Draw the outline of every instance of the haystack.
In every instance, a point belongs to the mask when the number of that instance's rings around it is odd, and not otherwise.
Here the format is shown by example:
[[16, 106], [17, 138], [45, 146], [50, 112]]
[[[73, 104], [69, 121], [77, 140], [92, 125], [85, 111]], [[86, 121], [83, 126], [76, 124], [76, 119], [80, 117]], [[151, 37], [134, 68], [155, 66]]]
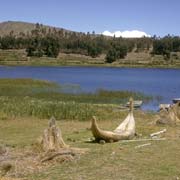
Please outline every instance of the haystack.
[[180, 102], [177, 102], [177, 103], [170, 106], [169, 108], [165, 109], [161, 109], [159, 113], [159, 118], [156, 122], [156, 124], [175, 124], [179, 122], [180, 122]]
[[48, 128], [44, 130], [42, 137], [39, 139], [37, 144], [38, 144], [40, 148], [39, 149], [43, 151], [41, 153], [40, 151], [41, 157], [41, 162], [45, 162], [53, 159], [59, 157], [63, 157], [64, 155], [66, 160], [71, 160], [75, 157], [74, 156], [85, 153], [88, 150], [86, 149], [75, 148], [71, 147], [64, 142], [60, 128], [57, 127], [56, 120], [54, 117], [52, 117], [49, 122], [49, 124]]

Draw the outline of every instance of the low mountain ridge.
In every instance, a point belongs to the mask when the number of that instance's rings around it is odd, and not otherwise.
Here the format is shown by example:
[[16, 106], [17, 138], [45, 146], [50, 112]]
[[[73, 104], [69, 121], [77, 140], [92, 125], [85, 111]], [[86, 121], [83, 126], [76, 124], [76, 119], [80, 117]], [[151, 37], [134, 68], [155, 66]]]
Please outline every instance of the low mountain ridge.
[[[6, 22], [1, 22], [0, 25], [0, 36], [4, 36], [10, 34], [12, 31], [14, 35], [18, 35], [20, 33], [28, 34], [26, 33], [30, 32], [35, 29], [37, 24], [42, 25], [42, 24], [37, 23], [33, 23], [17, 21], [4, 21]], [[44, 25], [42, 26], [48, 30], [49, 29], [63, 30], [65, 32], [72, 32], [74, 31], [67, 30], [63, 28], [56, 27]]]

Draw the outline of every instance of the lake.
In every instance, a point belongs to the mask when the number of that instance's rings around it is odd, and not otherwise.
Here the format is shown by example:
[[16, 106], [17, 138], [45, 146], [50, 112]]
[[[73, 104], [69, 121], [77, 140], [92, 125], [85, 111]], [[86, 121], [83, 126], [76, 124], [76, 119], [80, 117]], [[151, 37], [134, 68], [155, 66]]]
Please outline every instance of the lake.
[[172, 99], [180, 96], [180, 70], [176, 69], [157, 69], [135, 68], [124, 68], [102, 67], [36, 67], [16, 66], [18, 67], [0, 66], [0, 78], [31, 78], [36, 79], [47, 80], [59, 83], [65, 87], [66, 91], [72, 90], [76, 92], [82, 91], [85, 92], [94, 92], [98, 89], [117, 90], [125, 90], [141, 92], [145, 94], [150, 95], [162, 97], [159, 101], [153, 101], [147, 104], [142, 105], [144, 110], [157, 110], [159, 103], [171, 103]]

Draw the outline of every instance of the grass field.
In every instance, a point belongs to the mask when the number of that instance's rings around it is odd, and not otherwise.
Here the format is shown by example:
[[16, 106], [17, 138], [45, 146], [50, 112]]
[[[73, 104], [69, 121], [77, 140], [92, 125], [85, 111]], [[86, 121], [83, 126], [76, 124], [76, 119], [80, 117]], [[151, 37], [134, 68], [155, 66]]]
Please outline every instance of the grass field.
[[[0, 101], [1, 105], [0, 114], [0, 145], [6, 145], [10, 150], [19, 152], [32, 149], [32, 145], [48, 125], [48, 118], [53, 115], [58, 119], [57, 123], [61, 130], [65, 142], [72, 147], [85, 148], [90, 149], [86, 153], [70, 162], [57, 163], [50, 166], [46, 167], [39, 172], [28, 173], [17, 177], [18, 179], [27, 180], [113, 180], [176, 180], [180, 178], [180, 124], [173, 126], [157, 126], [155, 123], [158, 117], [157, 113], [143, 112], [139, 110], [134, 110], [134, 115], [136, 122], [136, 131], [138, 135], [137, 139], [149, 138], [149, 134], [166, 128], [167, 132], [161, 136], [167, 140], [159, 141], [121, 142], [101, 144], [91, 142], [92, 136], [90, 129], [91, 119], [92, 115], [97, 115], [99, 126], [104, 129], [112, 130], [126, 117], [128, 110], [122, 111], [115, 99], [120, 99], [125, 100], [130, 96], [137, 95], [142, 98], [149, 99], [149, 97], [141, 94], [122, 92], [112, 92], [104, 91], [99, 94], [93, 95], [88, 99], [89, 95], [81, 94], [76, 96], [72, 94], [69, 95], [56, 91], [60, 88], [55, 84], [49, 82], [27, 79], [18, 79], [14, 80], [8, 79], [2, 79], [0, 82]], [[151, 144], [140, 148], [136, 148], [138, 145], [149, 143]], [[111, 100], [114, 98], [113, 105]], [[96, 97], [92, 102], [94, 96]], [[105, 97], [106, 105], [104, 101]]]
[[[23, 179], [34, 180], [60, 180], [58, 179], [66, 180], [70, 179], [74, 180], [85, 179], [90, 180], [99, 179], [112, 180], [110, 179], [121, 180], [119, 179], [128, 180], [149, 180], [153, 179], [160, 180], [169, 180], [178, 179], [180, 176], [180, 164], [179, 159], [180, 141], [179, 137], [180, 133], [180, 126], [172, 127], [167, 127], [167, 132], [164, 136], [168, 139], [163, 141], [152, 141], [150, 146], [144, 147], [137, 149], [135, 147], [141, 144], [148, 143], [150, 142], [132, 142], [124, 143], [120, 142], [114, 143], [108, 143], [103, 145], [94, 143], [87, 142], [92, 136], [91, 132], [87, 129], [90, 127], [90, 121], [61, 121], [57, 122], [62, 131], [65, 142], [73, 147], [85, 148], [89, 148], [89, 152], [72, 162], [67, 162], [56, 164], [48, 168], [46, 168], [41, 172], [26, 175]], [[32, 143], [42, 134], [44, 128], [47, 126], [48, 120], [44, 119], [26, 118], [19, 118], [17, 119], [8, 119], [5, 121], [1, 120], [0, 123], [0, 141], [17, 149], [30, 148]], [[137, 128], [137, 133], [143, 134], [141, 138], [147, 138], [150, 133], [158, 131], [164, 128], [159, 126], [153, 125], [157, 115], [149, 114], [145, 114], [135, 110], [135, 116]], [[115, 119], [105, 120], [99, 122], [100, 126], [105, 129], [113, 129], [124, 118], [126, 113], [119, 112], [119, 118]]]

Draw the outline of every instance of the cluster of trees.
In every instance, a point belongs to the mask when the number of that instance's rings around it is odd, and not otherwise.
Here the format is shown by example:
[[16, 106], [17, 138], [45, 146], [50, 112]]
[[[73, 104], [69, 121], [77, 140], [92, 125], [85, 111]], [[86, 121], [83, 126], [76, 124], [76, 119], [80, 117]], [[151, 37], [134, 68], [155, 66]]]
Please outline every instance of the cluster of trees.
[[40, 57], [44, 55], [48, 56], [49, 57], [57, 57], [59, 53], [60, 49], [60, 43], [58, 39], [52, 34], [50, 29], [47, 33], [47, 30], [41, 25], [37, 24], [35, 29], [31, 31], [31, 33], [24, 34], [23, 32], [19, 33], [19, 35], [15, 35], [13, 31], [8, 35], [6, 36], [0, 37], [0, 49], [26, 49], [27, 55], [30, 56], [35, 56]]
[[100, 35], [96, 35], [95, 32], [91, 33], [78, 33], [62, 30], [64, 29], [49, 28], [40, 24], [36, 24], [36, 28], [30, 32], [25, 34], [21, 32], [17, 36], [12, 32], [8, 35], [0, 37], [0, 49], [26, 49], [27, 55], [30, 56], [35, 56], [42, 57], [40, 56], [57, 57], [60, 52], [81, 54], [90, 56], [94, 58], [102, 54], [106, 54], [106, 62], [111, 63], [117, 60], [126, 57], [127, 53], [132, 51], [139, 52], [147, 50], [150, 50], [150, 47], [154, 47], [153, 48], [152, 54], [159, 54], [168, 57], [173, 50], [175, 52], [180, 51], [180, 38], [178, 37], [167, 36], [163, 38], [155, 38], [157, 37], [149, 38], [145, 37], [141, 38], [115, 38], [107, 37]]
[[128, 46], [120, 41], [119, 42], [113, 43], [112, 43], [111, 47], [108, 51], [106, 55], [106, 61], [107, 63], [111, 63], [115, 61], [117, 60], [115, 59], [123, 59], [127, 54], [128, 50]]
[[162, 55], [167, 59], [171, 58], [170, 57], [171, 52], [180, 52], [180, 37], [176, 36], [172, 36], [168, 35], [163, 38], [155, 38], [153, 42], [153, 49], [152, 54], [155, 54]]
[[59, 41], [53, 37], [52, 36], [49, 36], [45, 37], [41, 37], [43, 38], [36, 37], [29, 40], [29, 43], [26, 49], [27, 54], [28, 56], [32, 56], [43, 57], [41, 56], [45, 55], [49, 57], [57, 57], [59, 53], [60, 47]]

